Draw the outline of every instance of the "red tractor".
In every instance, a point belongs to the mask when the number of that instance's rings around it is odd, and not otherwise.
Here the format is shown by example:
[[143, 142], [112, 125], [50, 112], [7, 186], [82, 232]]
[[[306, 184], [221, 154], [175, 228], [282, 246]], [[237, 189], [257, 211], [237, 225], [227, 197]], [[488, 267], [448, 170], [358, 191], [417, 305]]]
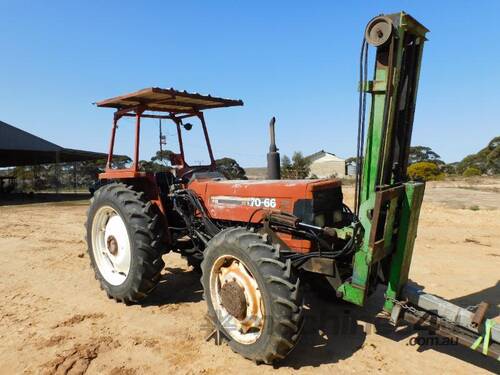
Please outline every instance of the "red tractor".
[[[242, 101], [225, 99], [167, 89], [149, 88], [130, 94], [98, 102], [96, 106], [116, 108], [106, 171], [99, 176], [105, 185], [95, 192], [88, 214], [87, 231], [90, 258], [97, 278], [109, 297], [128, 303], [138, 302], [147, 296], [157, 284], [164, 266], [162, 255], [170, 251], [181, 252], [190, 264], [202, 270], [202, 282], [210, 316], [221, 325], [232, 346], [246, 357], [266, 362], [281, 358], [295, 345], [302, 323], [302, 299], [297, 269], [313, 271], [314, 264], [307, 261], [320, 251], [345, 248], [350, 240], [336, 236], [334, 231], [313, 232], [320, 227], [341, 228], [352, 221], [352, 213], [343, 204], [340, 180], [228, 180], [217, 170], [203, 114], [205, 109], [244, 105]], [[171, 155], [170, 160], [174, 170], [154, 173], [141, 171], [139, 163], [139, 145], [141, 118], [169, 119], [176, 128], [180, 153]], [[113, 169], [113, 151], [118, 119], [127, 116], [135, 116], [135, 151], [132, 166], [126, 169]], [[210, 160], [210, 165], [191, 166], [186, 163], [183, 147], [183, 136], [193, 125], [184, 121], [192, 117], [197, 118], [203, 131]]]

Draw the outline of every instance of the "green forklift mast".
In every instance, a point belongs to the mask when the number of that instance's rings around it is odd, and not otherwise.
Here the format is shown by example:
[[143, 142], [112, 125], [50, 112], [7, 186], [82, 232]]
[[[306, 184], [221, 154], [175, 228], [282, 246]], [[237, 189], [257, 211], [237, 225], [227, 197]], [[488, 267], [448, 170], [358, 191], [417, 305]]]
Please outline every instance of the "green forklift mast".
[[[397, 325], [399, 320], [425, 327], [439, 335], [453, 340], [474, 350], [481, 349], [482, 353], [500, 361], [500, 325], [495, 318], [488, 318], [488, 302], [483, 302], [473, 307], [463, 308], [407, 283], [425, 185], [421, 182], [408, 181], [406, 172], [407, 168], [423, 48], [428, 30], [408, 14], [402, 12], [397, 14], [383, 15], [374, 18], [368, 23], [361, 50], [360, 65], [360, 112], [358, 128], [358, 162], [355, 197], [355, 212], [360, 221], [350, 228], [351, 233], [360, 233], [354, 253], [352, 276], [337, 288], [337, 294], [345, 300], [360, 306], [364, 304], [367, 296], [380, 283], [387, 285], [385, 296], [384, 310], [389, 313], [391, 323]], [[367, 81], [368, 44], [376, 48], [373, 80]], [[370, 111], [367, 117], [366, 149], [364, 145], [364, 130], [366, 94], [371, 94]], [[361, 230], [353, 230], [357, 225]]]
[[[363, 160], [358, 165], [355, 200], [355, 208], [362, 230], [362, 239], [355, 253], [352, 278], [337, 289], [343, 299], [358, 305], [363, 305], [368, 294], [380, 279], [387, 287], [385, 308], [389, 313], [392, 309], [392, 300], [396, 298], [407, 281], [425, 183], [407, 181], [406, 175], [422, 55], [427, 29], [408, 14], [402, 13], [377, 16], [367, 25], [361, 50], [360, 67], [360, 121], [358, 133], [358, 160]], [[366, 80], [368, 45], [376, 47], [374, 80]], [[368, 117], [368, 128], [366, 134], [366, 149], [363, 157], [364, 126], [366, 94], [371, 94], [371, 107]]]

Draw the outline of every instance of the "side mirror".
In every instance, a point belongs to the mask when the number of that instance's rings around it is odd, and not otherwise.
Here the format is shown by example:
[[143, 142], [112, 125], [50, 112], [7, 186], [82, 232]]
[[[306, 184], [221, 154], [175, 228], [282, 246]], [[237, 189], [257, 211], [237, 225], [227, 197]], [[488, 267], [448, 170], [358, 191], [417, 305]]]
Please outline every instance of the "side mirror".
[[190, 131], [192, 129], [193, 125], [190, 123], [185, 123], [187, 124], [183, 124], [184, 129], [188, 131]]

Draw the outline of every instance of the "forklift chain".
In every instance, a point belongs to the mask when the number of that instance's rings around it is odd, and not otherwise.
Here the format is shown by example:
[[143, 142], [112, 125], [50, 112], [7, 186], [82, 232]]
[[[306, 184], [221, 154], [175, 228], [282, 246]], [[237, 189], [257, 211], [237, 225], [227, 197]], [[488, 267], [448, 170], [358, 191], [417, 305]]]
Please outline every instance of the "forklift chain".
[[384, 294], [385, 300], [386, 300], [391, 302], [401, 307], [402, 309], [407, 310], [413, 314], [419, 317], [423, 317], [424, 313], [418, 310], [414, 307], [410, 305], [403, 301], [398, 300], [392, 297], [385, 295]]

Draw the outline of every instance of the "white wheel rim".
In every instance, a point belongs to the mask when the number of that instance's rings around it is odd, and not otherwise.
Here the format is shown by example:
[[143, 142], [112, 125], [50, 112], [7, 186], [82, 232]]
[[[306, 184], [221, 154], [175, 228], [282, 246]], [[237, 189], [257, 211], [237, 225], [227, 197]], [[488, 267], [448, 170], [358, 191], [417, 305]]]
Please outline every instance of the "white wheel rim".
[[[215, 261], [210, 273], [210, 293], [211, 299], [217, 318], [226, 332], [235, 340], [240, 343], [248, 345], [254, 343], [261, 336], [265, 321], [265, 317], [262, 297], [257, 282], [249, 270], [241, 260], [228, 254], [220, 257]], [[222, 304], [221, 289], [224, 284], [235, 280], [239, 286], [243, 289], [247, 305], [245, 318], [238, 319], [230, 314]]]
[[131, 254], [130, 242], [126, 226], [122, 218], [115, 209], [109, 206], [104, 206], [99, 208], [94, 216], [92, 226], [92, 249], [95, 262], [101, 274], [106, 281], [112, 285], [117, 286], [123, 284], [127, 277], [130, 270]]

